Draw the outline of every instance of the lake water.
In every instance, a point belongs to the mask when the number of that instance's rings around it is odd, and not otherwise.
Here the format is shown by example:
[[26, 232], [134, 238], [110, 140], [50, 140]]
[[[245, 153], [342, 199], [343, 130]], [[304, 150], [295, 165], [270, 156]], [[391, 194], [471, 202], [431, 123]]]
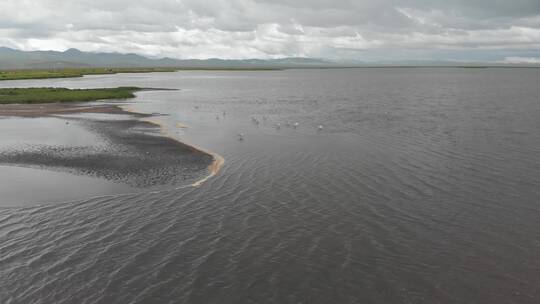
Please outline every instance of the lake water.
[[[256, 71], [190, 71], [171, 73], [105, 75], [68, 79], [0, 82], [0, 87], [25, 86], [62, 86], [74, 88], [129, 86], [175, 88], [179, 91], [143, 91], [128, 106], [140, 112], [169, 114], [154, 117], [170, 136], [225, 157], [223, 170], [200, 186], [144, 193], [93, 197], [85, 192], [73, 202], [41, 204], [25, 201], [23, 207], [0, 208], [0, 303], [539, 303], [540, 295], [540, 69], [377, 68], [371, 69]], [[244, 133], [244, 140], [238, 141], [237, 133]], [[177, 128], [179, 122], [188, 128]]]

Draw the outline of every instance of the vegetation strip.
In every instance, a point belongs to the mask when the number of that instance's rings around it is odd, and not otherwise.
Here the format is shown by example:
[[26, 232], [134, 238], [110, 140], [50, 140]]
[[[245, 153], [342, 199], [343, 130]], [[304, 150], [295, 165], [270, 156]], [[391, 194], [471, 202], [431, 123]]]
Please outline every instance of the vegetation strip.
[[143, 89], [136, 87], [119, 87], [115, 88], [80, 89], [54, 88], [4, 88], [0, 89], [0, 104], [29, 104], [44, 103], [67, 102], [76, 102], [93, 101], [107, 99], [125, 99], [135, 97], [134, 92], [138, 91]]
[[85, 75], [100, 75], [105, 74], [128, 73], [138, 73], [161, 72], [173, 72], [177, 70], [176, 68], [78, 68], [74, 69], [64, 69], [42, 70], [0, 70], [0, 80], [12, 80], [35, 79], [60, 78], [81, 77]]

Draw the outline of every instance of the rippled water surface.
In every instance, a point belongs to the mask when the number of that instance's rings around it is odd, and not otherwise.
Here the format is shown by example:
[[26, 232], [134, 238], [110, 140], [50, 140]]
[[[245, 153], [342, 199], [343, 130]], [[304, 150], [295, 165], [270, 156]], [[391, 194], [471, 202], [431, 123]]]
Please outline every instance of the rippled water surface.
[[[225, 164], [220, 172], [201, 186], [150, 193], [109, 196], [17, 208], [0, 208], [0, 303], [540, 303], [540, 69], [443, 69], [384, 69], [294, 70], [258, 72], [190, 72], [94, 76], [75, 79], [0, 82], [0, 86], [42, 86], [101, 87], [125, 85], [176, 88], [180, 91], [144, 91], [128, 105], [139, 112], [169, 114], [155, 117], [169, 136], [224, 156]], [[239, 132], [244, 133], [244, 141], [236, 139]], [[188, 128], [177, 128], [179, 122]]]

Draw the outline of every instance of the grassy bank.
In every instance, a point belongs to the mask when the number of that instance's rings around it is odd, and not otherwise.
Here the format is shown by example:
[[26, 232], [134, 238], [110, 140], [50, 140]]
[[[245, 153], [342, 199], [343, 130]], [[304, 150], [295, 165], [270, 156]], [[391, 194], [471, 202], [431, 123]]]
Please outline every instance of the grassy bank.
[[0, 104], [31, 104], [42, 103], [65, 102], [74, 102], [93, 101], [105, 99], [125, 99], [134, 97], [134, 92], [140, 90], [140, 88], [134, 87], [120, 87], [116, 88], [84, 89], [50, 88], [6, 88], [0, 89]]
[[80, 68], [78, 69], [64, 69], [42, 70], [0, 70], [0, 80], [11, 80], [34, 79], [58, 78], [81, 77], [85, 75], [115, 74], [118, 73], [138, 73], [161, 72], [173, 72], [177, 70], [176, 68]]
[[81, 77], [85, 75], [98, 75], [105, 74], [128, 73], [139, 73], [162, 72], [173, 72], [183, 70], [209, 70], [232, 71], [243, 71], [278, 70], [274, 68], [253, 68], [245, 67], [233, 68], [235, 67], [211, 68], [185, 67], [183, 68], [88, 68], [66, 69], [36, 70], [0, 70], [0, 81], [5, 80], [43, 79], [50, 78], [60, 78]]

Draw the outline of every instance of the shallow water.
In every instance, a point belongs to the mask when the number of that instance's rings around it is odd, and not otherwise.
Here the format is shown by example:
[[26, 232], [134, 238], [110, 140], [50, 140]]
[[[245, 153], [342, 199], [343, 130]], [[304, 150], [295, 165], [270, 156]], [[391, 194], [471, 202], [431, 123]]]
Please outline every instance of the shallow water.
[[[94, 76], [75, 79], [0, 82], [0, 86], [44, 86], [97, 87], [127, 85], [174, 88], [181, 91], [142, 91], [128, 106], [141, 112], [170, 114], [156, 117], [169, 135], [223, 156], [226, 162], [219, 174], [197, 188], [173, 189], [161, 192], [103, 197], [30, 207], [0, 209], [0, 303], [537, 303], [540, 299], [540, 221], [540, 70], [536, 69], [384, 69], [298, 70], [259, 72], [189, 72]], [[245, 133], [243, 142], [236, 139], [239, 132]], [[297, 129], [286, 125], [296, 122], [300, 125]], [[176, 128], [178, 122], [188, 128]]]

